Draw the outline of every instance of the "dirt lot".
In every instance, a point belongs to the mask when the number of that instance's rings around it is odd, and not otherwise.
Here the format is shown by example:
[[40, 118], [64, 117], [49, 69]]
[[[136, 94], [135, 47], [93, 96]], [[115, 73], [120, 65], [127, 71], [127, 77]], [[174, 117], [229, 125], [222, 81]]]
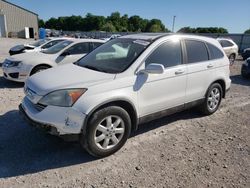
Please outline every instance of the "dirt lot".
[[[194, 110], [187, 111], [140, 126], [136, 134], [131, 137], [123, 148], [116, 154], [106, 158], [97, 160], [83, 151], [78, 143], [67, 143], [56, 137], [44, 134], [40, 131], [30, 127], [20, 118], [17, 108], [24, 95], [22, 90], [23, 84], [17, 84], [4, 80], [2, 70], [0, 70], [0, 187], [86, 187], [90, 188], [97, 187], [250, 187], [250, 80], [243, 80], [240, 75], [240, 67], [243, 61], [237, 61], [232, 70], [232, 87], [218, 112], [208, 117], [203, 117]], [[0, 39], [0, 62], [6, 57], [8, 49], [15, 43], [20, 43], [24, 41]]]

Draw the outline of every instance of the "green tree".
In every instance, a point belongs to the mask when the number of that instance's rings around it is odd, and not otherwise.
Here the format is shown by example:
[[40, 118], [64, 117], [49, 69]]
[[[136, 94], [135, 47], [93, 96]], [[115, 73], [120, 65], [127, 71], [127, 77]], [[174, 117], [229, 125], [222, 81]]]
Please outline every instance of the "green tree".
[[146, 32], [164, 32], [166, 29], [164, 25], [161, 21], [162, 20], [157, 19], [154, 19], [150, 20], [147, 24], [146, 28]]
[[107, 22], [106, 25], [105, 23], [101, 29], [102, 31], [111, 32], [116, 32], [116, 28], [115, 27], [111, 22]]
[[220, 27], [200, 27], [194, 28], [188, 27], [184, 27], [182, 28], [177, 32], [182, 33], [228, 33], [227, 29]]
[[250, 34], [250, 29], [249, 29], [244, 32], [246, 34]]
[[45, 27], [45, 23], [44, 20], [40, 19], [38, 19], [38, 24], [39, 28], [44, 28]]
[[60, 30], [61, 28], [58, 23], [58, 20], [55, 18], [54, 17], [50, 18], [47, 22], [46, 20], [45, 27], [51, 29], [55, 29]]

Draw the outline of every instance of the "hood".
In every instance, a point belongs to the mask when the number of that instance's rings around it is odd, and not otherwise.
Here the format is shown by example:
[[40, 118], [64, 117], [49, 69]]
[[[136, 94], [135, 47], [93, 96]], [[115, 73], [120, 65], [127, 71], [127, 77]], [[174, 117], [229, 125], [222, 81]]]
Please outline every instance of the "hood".
[[50, 54], [46, 54], [39, 52], [32, 52], [28, 53], [23, 53], [15, 55], [12, 56], [7, 58], [8, 60], [13, 61], [22, 61], [22, 63], [27, 64], [34, 64], [35, 61], [41, 63], [45, 63], [51, 60], [55, 60], [55, 56]]
[[32, 90], [38, 95], [42, 96], [47, 94], [53, 91], [61, 89], [74, 88], [88, 88], [88, 87], [99, 83], [104, 82], [115, 79], [115, 74], [102, 73], [102, 72], [95, 71], [72, 64], [68, 64], [66, 65], [58, 66], [58, 67], [46, 70], [47, 71], [40, 72], [28, 78], [25, 85], [30, 89]]

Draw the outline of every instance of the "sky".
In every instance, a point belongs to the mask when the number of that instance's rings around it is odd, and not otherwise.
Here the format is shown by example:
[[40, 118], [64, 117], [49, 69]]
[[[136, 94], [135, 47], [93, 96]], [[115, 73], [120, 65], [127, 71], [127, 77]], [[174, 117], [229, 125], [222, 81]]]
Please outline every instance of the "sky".
[[138, 15], [143, 18], [150, 19], [156, 18], [161, 20], [168, 29], [172, 30], [173, 16], [176, 16], [175, 27], [175, 31], [179, 30], [180, 28], [188, 26], [193, 27], [224, 27], [231, 33], [241, 33], [250, 28], [250, 0], [240, 0], [236, 1], [232, 0], [90, 0], [40, 0], [42, 1], [34, 0], [7, 0], [10, 2], [19, 5], [38, 14], [41, 19], [47, 20], [51, 17], [78, 15], [84, 16], [88, 13], [91, 13], [95, 15], [109, 16], [113, 12], [119, 11], [122, 14], [128, 14], [128, 16]]

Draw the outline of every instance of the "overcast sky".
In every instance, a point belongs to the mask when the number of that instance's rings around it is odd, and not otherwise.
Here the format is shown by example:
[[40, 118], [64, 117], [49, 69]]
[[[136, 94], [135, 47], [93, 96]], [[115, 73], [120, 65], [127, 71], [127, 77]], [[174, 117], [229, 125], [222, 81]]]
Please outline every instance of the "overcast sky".
[[37, 13], [41, 19], [47, 20], [51, 17], [78, 15], [85, 16], [88, 12], [97, 15], [109, 16], [113, 12], [118, 11], [122, 14], [128, 14], [129, 16], [136, 15], [149, 19], [156, 18], [161, 19], [167, 28], [171, 30], [173, 17], [176, 14], [176, 24], [175, 31], [185, 26], [196, 27], [224, 27], [231, 33], [241, 33], [250, 28], [250, 0], [240, 0], [236, 1], [230, 0], [147, 0], [128, 0], [124, 1], [118, 0], [93, 0], [89, 1], [83, 0], [44, 0], [40, 1], [36, 0], [10, 0], [8, 1]]

